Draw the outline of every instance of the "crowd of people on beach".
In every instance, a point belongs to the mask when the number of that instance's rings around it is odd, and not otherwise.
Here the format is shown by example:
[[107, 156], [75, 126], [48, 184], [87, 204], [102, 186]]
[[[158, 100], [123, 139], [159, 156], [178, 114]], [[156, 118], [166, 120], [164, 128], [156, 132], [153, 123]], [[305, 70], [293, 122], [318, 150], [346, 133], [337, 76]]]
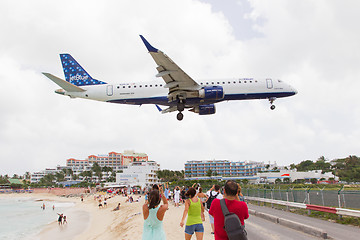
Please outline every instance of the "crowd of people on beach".
[[[173, 198], [175, 207], [179, 207], [180, 203], [184, 203], [185, 206], [182, 218], [180, 222], [180, 227], [185, 227], [185, 240], [190, 240], [195, 233], [196, 240], [202, 240], [204, 233], [203, 223], [205, 220], [205, 210], [208, 211], [212, 232], [216, 240], [229, 239], [227, 229], [225, 223], [225, 217], [224, 210], [235, 214], [239, 222], [239, 230], [236, 234], [240, 235], [242, 239], [246, 239], [245, 225], [244, 220], [249, 217], [248, 208], [241, 193], [241, 188], [239, 184], [230, 180], [225, 183], [222, 191], [219, 185], [213, 185], [211, 189], [205, 194], [199, 184], [195, 184], [188, 188], [176, 186], [173, 192]], [[145, 203], [143, 206], [143, 214], [144, 222], [142, 240], [148, 240], [157, 239], [161, 240], [166, 239], [165, 232], [163, 226], [163, 220], [166, 212], [169, 208], [169, 200], [171, 200], [171, 192], [167, 183], [162, 186], [155, 185], [145, 194]], [[230, 224], [228, 220], [226, 224]], [[234, 224], [233, 219], [231, 223]]]
[[[249, 217], [248, 208], [241, 193], [241, 188], [239, 184], [229, 179], [224, 186], [214, 185], [205, 193], [199, 184], [194, 184], [190, 187], [182, 186], [184, 187], [176, 186], [171, 190], [168, 183], [159, 185], [155, 184], [150, 189], [129, 189], [125, 188], [107, 192], [98, 192], [94, 197], [94, 201], [98, 201], [98, 208], [107, 208], [107, 200], [115, 196], [122, 196], [126, 198], [125, 203], [141, 202], [141, 195], [145, 195], [145, 202], [142, 208], [142, 212], [144, 221], [142, 239], [145, 240], [161, 240], [166, 239], [163, 223], [166, 211], [169, 210], [169, 204], [173, 202], [174, 207], [178, 208], [181, 204], [185, 207], [181, 219], [179, 219], [179, 227], [184, 228], [184, 236], [185, 240], [190, 240], [194, 234], [197, 240], [202, 240], [204, 236], [204, 227], [203, 223], [207, 217], [211, 225], [211, 232], [214, 236], [215, 240], [229, 239], [224, 220], [224, 204], [229, 213], [234, 213], [237, 217], [241, 228], [245, 229], [245, 224], [244, 220]], [[66, 223], [66, 216], [59, 214], [58, 220], [59, 225]], [[121, 204], [119, 201], [116, 207], [111, 211], [119, 211]], [[85, 198], [81, 195], [81, 202]], [[244, 229], [244, 233], [246, 240], [246, 231]], [[135, 194], [139, 194], [136, 198]]]

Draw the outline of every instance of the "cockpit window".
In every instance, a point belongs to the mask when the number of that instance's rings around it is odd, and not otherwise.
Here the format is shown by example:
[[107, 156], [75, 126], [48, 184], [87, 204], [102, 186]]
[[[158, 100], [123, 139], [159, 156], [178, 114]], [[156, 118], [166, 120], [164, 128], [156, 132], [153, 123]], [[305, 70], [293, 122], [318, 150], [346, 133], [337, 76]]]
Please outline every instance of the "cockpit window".
[[278, 80], [279, 83], [283, 82], [281, 81], [283, 80]]

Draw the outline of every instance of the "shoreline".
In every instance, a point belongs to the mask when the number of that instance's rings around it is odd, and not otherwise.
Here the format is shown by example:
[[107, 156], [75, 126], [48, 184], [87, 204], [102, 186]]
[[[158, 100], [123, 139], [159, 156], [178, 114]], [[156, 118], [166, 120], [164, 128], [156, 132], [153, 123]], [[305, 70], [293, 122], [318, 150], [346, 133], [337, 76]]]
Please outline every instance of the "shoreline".
[[[84, 200], [82, 203], [80, 196], [63, 197], [45, 193], [46, 194], [24, 193], [26, 194], [16, 193], [11, 195], [14, 197], [25, 197], [50, 201], [63, 202], [71, 202], [76, 204], [63, 212], [67, 217], [68, 224], [63, 226], [58, 226], [57, 219], [43, 227], [34, 239], [67, 239], [82, 240], [95, 239], [99, 240], [116, 239], [129, 240], [142, 238], [143, 226], [144, 222], [142, 212], [142, 206], [144, 202], [144, 196], [141, 196], [140, 202], [126, 203], [127, 197], [117, 195], [107, 200], [107, 207], [101, 208], [98, 207], [98, 201], [93, 198], [100, 194], [84, 194]], [[175, 207], [173, 202], [169, 202], [169, 208], [165, 215], [163, 224], [167, 240], [173, 240], [184, 239], [184, 228], [179, 227], [184, 208], [184, 204], [179, 207]], [[206, 220], [203, 224], [205, 230], [204, 235], [204, 239], [213, 239], [215, 235], [211, 235], [211, 228], [207, 211], [205, 215]], [[119, 211], [111, 211], [117, 206], [120, 201], [121, 205]], [[135, 195], [135, 199], [141, 195]]]

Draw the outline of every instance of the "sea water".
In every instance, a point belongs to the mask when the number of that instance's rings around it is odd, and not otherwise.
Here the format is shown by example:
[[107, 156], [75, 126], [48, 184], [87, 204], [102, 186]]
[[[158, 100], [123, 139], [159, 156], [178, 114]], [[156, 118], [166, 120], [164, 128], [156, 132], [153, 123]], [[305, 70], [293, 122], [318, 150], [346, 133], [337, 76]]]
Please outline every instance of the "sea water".
[[[0, 240], [12, 240], [17, 239], [21, 240], [28, 239], [36, 239], [35, 236], [48, 224], [58, 220], [58, 213], [63, 213], [67, 209], [73, 207], [74, 203], [47, 201], [39, 201], [30, 197], [22, 197], [16, 198], [2, 197], [0, 194]], [[45, 209], [42, 209], [43, 204], [45, 204]]]

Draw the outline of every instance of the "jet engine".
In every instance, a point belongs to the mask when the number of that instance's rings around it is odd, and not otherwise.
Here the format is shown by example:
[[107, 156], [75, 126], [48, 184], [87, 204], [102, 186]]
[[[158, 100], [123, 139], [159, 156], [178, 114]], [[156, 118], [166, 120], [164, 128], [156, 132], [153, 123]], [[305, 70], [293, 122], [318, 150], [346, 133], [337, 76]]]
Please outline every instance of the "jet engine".
[[200, 115], [206, 115], [215, 114], [216, 110], [215, 109], [215, 105], [213, 104], [209, 104], [207, 105], [200, 105], [195, 107], [190, 110], [191, 111], [199, 114]]
[[199, 97], [202, 98], [210, 100], [219, 100], [224, 98], [224, 94], [223, 87], [221, 86], [211, 86], [209, 87], [205, 87], [199, 90]]

